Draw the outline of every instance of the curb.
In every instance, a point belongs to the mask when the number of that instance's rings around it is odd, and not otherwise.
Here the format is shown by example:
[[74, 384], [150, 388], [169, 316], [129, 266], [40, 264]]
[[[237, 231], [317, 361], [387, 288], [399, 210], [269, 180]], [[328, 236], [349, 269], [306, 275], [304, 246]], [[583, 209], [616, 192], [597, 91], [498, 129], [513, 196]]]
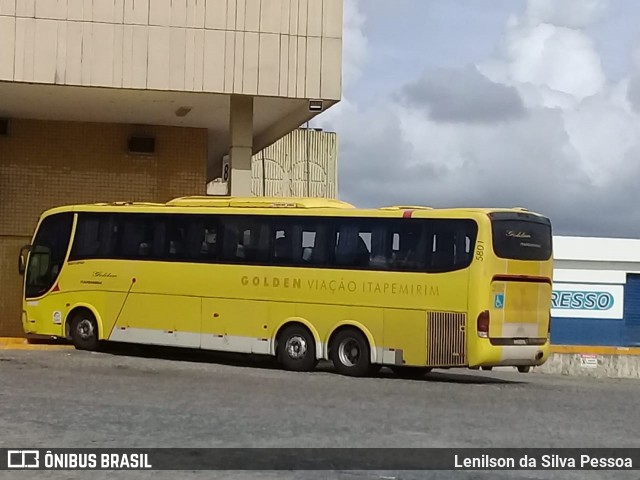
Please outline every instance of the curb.
[[25, 338], [9, 337], [0, 337], [0, 350], [65, 350], [75, 348], [71, 345], [39, 343], [29, 343]]
[[633, 356], [640, 355], [640, 347], [620, 347], [598, 346], [551, 345], [550, 352], [556, 354], [584, 354], [607, 355], [617, 356], [624, 355], [631, 355]]

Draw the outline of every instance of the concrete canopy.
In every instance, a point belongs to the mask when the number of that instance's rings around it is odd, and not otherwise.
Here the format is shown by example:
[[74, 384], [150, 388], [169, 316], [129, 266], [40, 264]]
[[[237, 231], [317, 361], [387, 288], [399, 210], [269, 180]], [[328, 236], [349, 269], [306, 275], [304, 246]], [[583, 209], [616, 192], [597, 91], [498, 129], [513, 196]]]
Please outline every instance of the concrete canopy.
[[[0, 117], [84, 122], [125, 123], [139, 125], [158, 125], [203, 128], [209, 131], [209, 151], [207, 168], [209, 181], [219, 175], [221, 157], [228, 152], [230, 141], [230, 95], [198, 92], [180, 92], [68, 86], [11, 82], [0, 82]], [[256, 96], [254, 100], [253, 135], [253, 153], [258, 152], [319, 113], [309, 111], [309, 101], [305, 99]], [[325, 109], [334, 104], [337, 100], [325, 100], [322, 105]]]

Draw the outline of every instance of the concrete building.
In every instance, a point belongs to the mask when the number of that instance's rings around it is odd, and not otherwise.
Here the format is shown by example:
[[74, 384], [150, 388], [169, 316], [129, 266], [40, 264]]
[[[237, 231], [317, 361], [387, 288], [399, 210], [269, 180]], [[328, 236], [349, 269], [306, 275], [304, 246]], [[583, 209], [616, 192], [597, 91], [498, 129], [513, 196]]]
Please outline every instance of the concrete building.
[[[336, 133], [313, 129], [298, 128], [273, 144], [254, 155], [252, 159], [251, 192], [254, 196], [284, 197], [289, 196], [332, 198], [337, 198], [337, 137]], [[228, 155], [223, 158], [223, 176], [209, 183], [207, 193], [214, 195], [227, 195], [229, 191], [228, 178], [224, 178], [224, 172], [228, 170]]]
[[0, 335], [20, 335], [20, 278], [15, 270], [18, 248], [28, 242], [40, 212], [55, 205], [82, 202], [125, 200], [138, 201], [165, 201], [176, 196], [205, 193], [207, 182], [221, 175], [223, 156], [230, 155], [230, 194], [243, 195], [252, 193], [252, 156], [338, 101], [341, 96], [342, 0], [0, 0], [0, 288]]
[[565, 345], [640, 346], [640, 240], [634, 239], [567, 237], [556, 236], [554, 240], [554, 255], [555, 259], [551, 338], [553, 344]]

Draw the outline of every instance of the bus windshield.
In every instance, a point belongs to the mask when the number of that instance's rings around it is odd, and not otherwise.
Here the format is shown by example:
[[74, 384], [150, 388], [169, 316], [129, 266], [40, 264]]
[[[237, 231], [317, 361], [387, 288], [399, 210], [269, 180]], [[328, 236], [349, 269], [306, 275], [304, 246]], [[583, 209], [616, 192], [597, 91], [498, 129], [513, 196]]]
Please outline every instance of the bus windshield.
[[35, 237], [29, 258], [29, 263], [26, 275], [26, 282], [25, 297], [34, 298], [45, 294], [52, 288], [57, 279], [65, 259], [70, 239], [73, 217], [73, 213], [62, 213], [46, 217], [42, 222]]
[[529, 218], [506, 217], [502, 217], [497, 214], [492, 214], [493, 244], [494, 252], [498, 257], [507, 259], [540, 261], [550, 259], [552, 252], [552, 235], [550, 222], [541, 220], [536, 217], [528, 215]]

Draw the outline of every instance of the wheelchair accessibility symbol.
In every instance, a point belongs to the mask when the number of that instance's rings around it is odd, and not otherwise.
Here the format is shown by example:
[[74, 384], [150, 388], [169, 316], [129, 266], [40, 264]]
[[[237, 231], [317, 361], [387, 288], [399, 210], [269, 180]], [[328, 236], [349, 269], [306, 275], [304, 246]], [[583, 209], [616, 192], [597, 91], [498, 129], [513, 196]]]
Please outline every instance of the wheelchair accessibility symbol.
[[504, 307], [504, 293], [496, 293], [494, 297], [494, 309], [503, 309]]

